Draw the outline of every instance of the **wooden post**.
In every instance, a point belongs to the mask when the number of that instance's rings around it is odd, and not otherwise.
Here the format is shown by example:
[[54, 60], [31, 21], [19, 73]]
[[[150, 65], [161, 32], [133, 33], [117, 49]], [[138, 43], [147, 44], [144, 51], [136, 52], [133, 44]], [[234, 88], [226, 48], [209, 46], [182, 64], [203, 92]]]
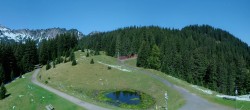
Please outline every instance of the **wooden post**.
[[165, 97], [166, 101], [166, 105], [165, 110], [168, 110], [168, 105], [167, 107], [168, 102], [167, 104], [168, 99], [168, 95], [166, 90]]
[[236, 87], [235, 94], [235, 110], [237, 110], [237, 96], [238, 92]]

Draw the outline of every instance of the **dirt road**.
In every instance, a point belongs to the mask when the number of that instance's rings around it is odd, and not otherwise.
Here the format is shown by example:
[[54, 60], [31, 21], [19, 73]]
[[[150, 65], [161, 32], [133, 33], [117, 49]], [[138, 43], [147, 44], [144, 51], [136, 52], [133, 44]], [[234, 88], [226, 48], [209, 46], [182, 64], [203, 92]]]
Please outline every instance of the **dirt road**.
[[39, 82], [38, 80], [37, 82], [37, 76], [40, 70], [41, 69], [36, 69], [33, 75], [32, 74], [32, 78], [31, 81], [35, 84], [51, 92], [56, 94], [61, 97], [77, 105], [89, 110], [108, 110], [108, 109], [86, 102], [74, 97], [67, 94], [55, 89], [48, 86]]

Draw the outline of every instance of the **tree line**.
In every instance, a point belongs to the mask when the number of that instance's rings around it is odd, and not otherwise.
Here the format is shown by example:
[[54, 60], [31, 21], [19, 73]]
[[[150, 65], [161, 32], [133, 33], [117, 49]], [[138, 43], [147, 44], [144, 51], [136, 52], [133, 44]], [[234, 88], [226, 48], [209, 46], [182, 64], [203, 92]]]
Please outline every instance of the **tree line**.
[[21, 75], [34, 69], [34, 65], [37, 64], [38, 64], [38, 60], [37, 47], [35, 42], [30, 39], [25, 42], [27, 43], [7, 43], [1, 42], [0, 45], [0, 82], [6, 83]]
[[[6, 91], [4, 88], [4, 83], [7, 83], [13, 80], [18, 77], [22, 77], [23, 74], [31, 71], [34, 70], [34, 65], [39, 64], [39, 63], [43, 65], [50, 64], [50, 62], [53, 62], [53, 66], [54, 68], [56, 63], [57, 64], [63, 62], [72, 61], [72, 65], [76, 65], [75, 57], [74, 54], [74, 50], [79, 49], [77, 43], [78, 45], [78, 37], [76, 33], [64, 33], [66, 34], [57, 35], [55, 38], [51, 39], [45, 39], [43, 40], [38, 44], [34, 41], [30, 39], [26, 40], [25, 43], [9, 42], [3, 42], [5, 41], [0, 42], [0, 82], [1, 86], [0, 95], [0, 99], [4, 98]], [[70, 57], [69, 60], [65, 58]]]
[[136, 26], [121, 28], [113, 31], [96, 33], [83, 38], [79, 41], [85, 48], [89, 48], [98, 51], [106, 51], [107, 55], [112, 56], [117, 56], [119, 50], [119, 55], [125, 55], [138, 54], [137, 62], [137, 66], [147, 68], [155, 69], [184, 80], [192, 84], [200, 85], [225, 94], [233, 95], [236, 87], [240, 94], [245, 94], [250, 92], [250, 47], [246, 44], [228, 32], [208, 25], [191, 25], [180, 29], [160, 28], [162, 27], [152, 26], [136, 27]]
[[57, 35], [55, 38], [51, 39], [43, 39], [41, 43], [39, 44], [38, 48], [39, 60], [40, 64], [44, 65], [52, 61], [58, 63], [64, 62], [67, 59], [62, 59], [62, 56], [64, 56], [64, 58], [70, 57], [75, 50], [83, 48], [78, 48], [78, 38], [77, 34], [73, 33], [64, 33], [66, 34]]

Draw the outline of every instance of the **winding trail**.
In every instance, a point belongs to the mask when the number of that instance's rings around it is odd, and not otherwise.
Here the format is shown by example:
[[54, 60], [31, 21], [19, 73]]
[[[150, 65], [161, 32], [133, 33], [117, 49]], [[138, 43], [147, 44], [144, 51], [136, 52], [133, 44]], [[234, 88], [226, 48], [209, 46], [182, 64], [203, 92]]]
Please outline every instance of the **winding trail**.
[[128, 68], [132, 70], [140, 72], [138, 73], [141, 74], [145, 74], [160, 81], [167, 86], [168, 86], [176, 90], [181, 93], [181, 94], [184, 98], [186, 101], [185, 105], [180, 108], [179, 110], [232, 110], [234, 109], [230, 108], [217, 104], [210, 102], [203, 98], [192, 93], [191, 93], [187, 90], [179, 86], [173, 84], [163, 78], [152, 73], [148, 71], [139, 69], [135, 67], [131, 66], [128, 65], [123, 63], [123, 61], [122, 60], [121, 64]]
[[37, 80], [37, 76], [40, 70], [41, 69], [36, 69], [32, 76], [31, 81], [35, 84], [51, 92], [56, 94], [61, 97], [77, 105], [87, 109], [90, 110], [108, 110], [108, 109], [92, 104], [89, 103], [81, 100], [72, 96], [62, 92], [46, 85], [41, 83]]

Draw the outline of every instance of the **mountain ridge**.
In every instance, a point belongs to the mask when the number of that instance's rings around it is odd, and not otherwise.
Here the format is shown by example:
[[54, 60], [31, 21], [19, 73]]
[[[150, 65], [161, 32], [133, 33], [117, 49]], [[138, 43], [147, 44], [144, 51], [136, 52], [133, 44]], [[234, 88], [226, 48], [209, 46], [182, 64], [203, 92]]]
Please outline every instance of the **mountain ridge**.
[[67, 30], [66, 28], [58, 28], [60, 27], [55, 28], [39, 29], [11, 29], [2, 25], [0, 25], [0, 41], [7, 42], [24, 42], [28, 39], [32, 39], [33, 40], [37, 43], [41, 42], [42, 39], [49, 39], [54, 38], [59, 34], [70, 33], [74, 33], [78, 35], [79, 37], [83, 37], [84, 35], [84, 34], [76, 29], [71, 29]]

